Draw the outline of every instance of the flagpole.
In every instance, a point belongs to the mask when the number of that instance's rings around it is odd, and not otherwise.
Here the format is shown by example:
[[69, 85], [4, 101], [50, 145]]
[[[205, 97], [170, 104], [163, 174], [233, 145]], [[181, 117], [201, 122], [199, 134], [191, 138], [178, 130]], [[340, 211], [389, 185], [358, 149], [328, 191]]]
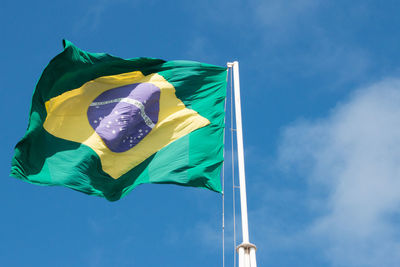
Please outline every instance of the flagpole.
[[235, 106], [236, 128], [238, 161], [239, 175], [240, 197], [241, 210], [242, 232], [242, 237], [243, 241], [237, 248], [238, 253], [239, 257], [239, 267], [256, 267], [256, 245], [249, 243], [248, 217], [247, 210], [247, 200], [246, 191], [245, 174], [244, 155], [243, 140], [242, 123], [241, 110], [240, 93], [239, 70], [239, 63], [236, 61], [227, 63], [228, 67], [233, 71], [234, 88]]

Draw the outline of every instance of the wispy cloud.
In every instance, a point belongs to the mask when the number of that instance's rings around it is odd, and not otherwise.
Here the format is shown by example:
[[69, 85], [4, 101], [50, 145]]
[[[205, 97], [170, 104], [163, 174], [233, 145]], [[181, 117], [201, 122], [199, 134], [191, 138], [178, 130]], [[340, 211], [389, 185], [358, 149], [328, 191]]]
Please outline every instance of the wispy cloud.
[[319, 1], [317, 0], [290, 0], [286, 1], [272, 0], [267, 1], [253, 1], [254, 14], [257, 19], [262, 25], [275, 28], [284, 28], [294, 26], [301, 20], [305, 20], [309, 19], [310, 14], [318, 7]]
[[[125, 4], [123, 5], [132, 4], [125, 0], [113, 0], [115, 1], [107, 0], [100, 0], [90, 3], [86, 2], [82, 3], [87, 5], [86, 11], [81, 18], [76, 21], [74, 25], [75, 32], [84, 30], [85, 31], [93, 31], [98, 29], [102, 22], [108, 9], [117, 4]], [[139, 1], [134, 1], [137, 2]]]
[[205, 61], [210, 63], [214, 61], [217, 57], [216, 56], [216, 52], [213, 50], [211, 41], [204, 37], [198, 36], [193, 38], [189, 43], [188, 41], [188, 46], [185, 55], [188, 59], [194, 60]]
[[[299, 73], [306, 77], [315, 77], [319, 75], [324, 75], [329, 83], [331, 88], [337, 88], [348, 82], [363, 80], [371, 67], [371, 57], [369, 53], [361, 47], [353, 46], [350, 44], [338, 44], [328, 38], [321, 35], [312, 45], [312, 49], [305, 51], [305, 53], [297, 58], [299, 64], [294, 69]], [[307, 65], [307, 69], [303, 67]]]
[[94, 3], [91, 5], [86, 9], [86, 13], [80, 18], [82, 19], [77, 20], [74, 26], [75, 30], [75, 31], [79, 31], [82, 29], [88, 30], [86, 29], [94, 30], [98, 28], [101, 22], [101, 19], [107, 8], [110, 4], [111, 2], [108, 0], [101, 0]]
[[299, 122], [286, 129], [280, 150], [280, 162], [300, 172], [300, 177], [308, 177], [308, 194], [309, 204], [318, 203], [312, 206], [314, 219], [303, 233], [305, 237], [312, 238], [324, 252], [332, 266], [397, 266], [400, 261], [400, 232], [399, 228], [400, 184], [400, 79], [388, 79], [359, 90], [348, 101], [337, 106], [328, 117], [319, 120]]

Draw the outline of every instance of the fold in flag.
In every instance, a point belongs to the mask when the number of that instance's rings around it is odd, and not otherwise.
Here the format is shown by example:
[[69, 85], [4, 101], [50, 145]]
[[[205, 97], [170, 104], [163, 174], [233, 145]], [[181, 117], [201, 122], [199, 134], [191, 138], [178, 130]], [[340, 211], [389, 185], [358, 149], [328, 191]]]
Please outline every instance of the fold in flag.
[[150, 58], [123, 59], [102, 53], [89, 53], [81, 50], [68, 41], [64, 41], [64, 50], [51, 61], [44, 71], [37, 85], [33, 96], [27, 133], [16, 146], [10, 175], [36, 184], [47, 185], [62, 185], [88, 194], [102, 196], [111, 201], [118, 200], [139, 184], [148, 183], [166, 183], [210, 189], [217, 192], [221, 192], [220, 175], [223, 157], [224, 107], [226, 88], [226, 68], [190, 61], [166, 61]]

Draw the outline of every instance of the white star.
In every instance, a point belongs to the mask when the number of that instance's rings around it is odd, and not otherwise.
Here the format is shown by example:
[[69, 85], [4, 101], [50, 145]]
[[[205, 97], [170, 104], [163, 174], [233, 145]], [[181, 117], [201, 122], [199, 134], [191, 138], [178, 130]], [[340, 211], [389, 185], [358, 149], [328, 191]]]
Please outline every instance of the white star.
[[123, 140], [123, 143], [125, 143], [125, 140]]
[[110, 126], [108, 125], [105, 126], [108, 128], [110, 128]]
[[108, 124], [111, 124], [113, 122], [109, 121], [108, 120]]
[[138, 136], [139, 140], [141, 137], [142, 136]]
[[142, 132], [142, 129], [139, 129], [139, 132]]
[[99, 121], [95, 120], [94, 119], [94, 123], [97, 123]]
[[112, 130], [112, 133], [115, 134], [117, 132], [114, 130]]
[[132, 141], [134, 140], [130, 140], [130, 143], [134, 142]]
[[97, 108], [99, 108], [99, 106], [94, 106]]
[[119, 114], [119, 112], [117, 111], [115, 111], [115, 114]]
[[146, 134], [148, 131], [149, 130], [145, 130]]
[[120, 127], [119, 130], [122, 131], [123, 129], [124, 128]]
[[99, 117], [100, 122], [103, 118], [101, 117]]

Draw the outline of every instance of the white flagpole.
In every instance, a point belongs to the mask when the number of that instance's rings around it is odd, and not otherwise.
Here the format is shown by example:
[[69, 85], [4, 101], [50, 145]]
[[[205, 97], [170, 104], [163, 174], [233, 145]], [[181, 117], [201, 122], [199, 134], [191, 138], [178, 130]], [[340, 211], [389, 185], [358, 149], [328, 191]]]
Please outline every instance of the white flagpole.
[[243, 241], [237, 248], [238, 253], [239, 257], [239, 267], [256, 267], [256, 245], [249, 243], [248, 217], [247, 212], [247, 204], [246, 189], [245, 176], [244, 153], [243, 142], [242, 123], [241, 110], [240, 93], [239, 70], [239, 64], [236, 60], [232, 63], [227, 64], [229, 68], [233, 69], [235, 104], [236, 130], [237, 140], [238, 165], [239, 171], [240, 200], [241, 206], [242, 235]]

